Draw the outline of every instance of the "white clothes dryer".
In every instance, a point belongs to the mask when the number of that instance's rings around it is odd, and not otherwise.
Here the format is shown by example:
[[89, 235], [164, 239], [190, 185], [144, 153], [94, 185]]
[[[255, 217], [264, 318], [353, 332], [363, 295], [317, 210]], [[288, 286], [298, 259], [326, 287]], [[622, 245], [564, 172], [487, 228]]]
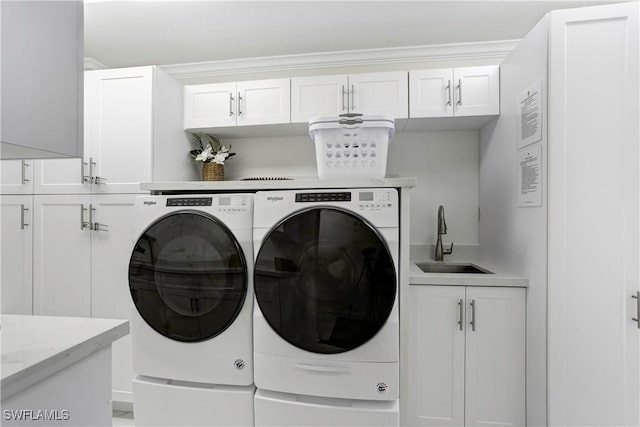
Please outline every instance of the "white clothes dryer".
[[135, 204], [137, 236], [129, 263], [129, 283], [133, 304], [131, 322], [134, 370], [137, 375], [174, 380], [216, 384], [249, 385], [253, 383], [252, 342], [252, 314], [253, 298], [252, 273], [252, 218], [253, 198], [252, 194], [216, 194], [212, 195], [137, 196]]
[[395, 401], [398, 397], [399, 369], [398, 265], [399, 242], [399, 207], [397, 190], [386, 188], [373, 189], [274, 191], [256, 193], [254, 216], [254, 242], [255, 258], [254, 281], [256, 304], [254, 308], [254, 348], [255, 382], [258, 389], [309, 396], [376, 401]]

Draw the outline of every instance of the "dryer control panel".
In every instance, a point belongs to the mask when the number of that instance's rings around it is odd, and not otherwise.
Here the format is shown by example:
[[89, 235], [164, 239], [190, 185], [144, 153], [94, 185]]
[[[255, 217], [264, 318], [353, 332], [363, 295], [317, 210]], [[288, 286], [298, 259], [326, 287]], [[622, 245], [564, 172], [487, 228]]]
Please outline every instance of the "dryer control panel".
[[231, 213], [246, 212], [249, 208], [249, 202], [247, 197], [239, 196], [227, 196], [221, 195], [216, 198], [217, 200], [216, 204], [219, 212]]

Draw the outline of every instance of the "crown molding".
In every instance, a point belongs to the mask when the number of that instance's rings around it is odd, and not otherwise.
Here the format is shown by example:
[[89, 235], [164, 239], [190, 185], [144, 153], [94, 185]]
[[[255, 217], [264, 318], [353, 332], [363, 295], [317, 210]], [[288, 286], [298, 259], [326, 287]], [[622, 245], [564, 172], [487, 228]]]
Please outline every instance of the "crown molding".
[[85, 57], [84, 60], [84, 70], [94, 70], [105, 69], [108, 67], [94, 59], [89, 57]]
[[181, 64], [165, 65], [159, 67], [178, 80], [182, 79], [215, 77], [225, 75], [235, 75], [284, 71], [384, 64], [414, 62], [428, 62], [462, 60], [479, 59], [504, 59], [515, 47], [520, 40], [506, 40], [500, 41], [465, 43], [374, 49], [344, 51], [239, 59]]

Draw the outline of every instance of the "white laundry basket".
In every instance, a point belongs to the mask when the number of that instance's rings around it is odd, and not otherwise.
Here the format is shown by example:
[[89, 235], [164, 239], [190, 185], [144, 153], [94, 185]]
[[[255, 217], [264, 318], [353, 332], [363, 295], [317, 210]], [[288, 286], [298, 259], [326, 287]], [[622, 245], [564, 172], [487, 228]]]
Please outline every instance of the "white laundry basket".
[[357, 114], [347, 114], [339, 116], [312, 118], [309, 122], [309, 133], [312, 140], [315, 144], [318, 174], [320, 178], [356, 177], [377, 178], [384, 178], [386, 173], [387, 154], [389, 142], [393, 138], [395, 127], [393, 117], [384, 115], [368, 116]]

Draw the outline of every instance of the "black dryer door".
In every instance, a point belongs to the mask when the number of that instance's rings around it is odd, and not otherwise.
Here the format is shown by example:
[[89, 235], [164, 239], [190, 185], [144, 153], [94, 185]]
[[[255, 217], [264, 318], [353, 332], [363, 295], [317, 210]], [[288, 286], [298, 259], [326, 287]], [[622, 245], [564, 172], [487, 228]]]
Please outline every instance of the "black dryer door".
[[177, 211], [161, 218], [152, 224], [140, 237], [134, 247], [129, 266], [129, 285], [133, 301], [142, 318], [157, 332], [171, 339], [184, 342], [198, 342], [215, 337], [232, 324], [242, 308], [247, 290], [247, 269], [245, 257], [239, 244], [229, 229], [215, 218], [204, 213], [195, 211]]
[[260, 309], [271, 328], [290, 344], [311, 352], [323, 354], [335, 354], [355, 349], [370, 340], [383, 326], [391, 313], [396, 295], [396, 274], [391, 255], [381, 235], [364, 219], [348, 211], [336, 208], [318, 207], [297, 212], [280, 222], [266, 235], [256, 258], [254, 280], [256, 299]]

